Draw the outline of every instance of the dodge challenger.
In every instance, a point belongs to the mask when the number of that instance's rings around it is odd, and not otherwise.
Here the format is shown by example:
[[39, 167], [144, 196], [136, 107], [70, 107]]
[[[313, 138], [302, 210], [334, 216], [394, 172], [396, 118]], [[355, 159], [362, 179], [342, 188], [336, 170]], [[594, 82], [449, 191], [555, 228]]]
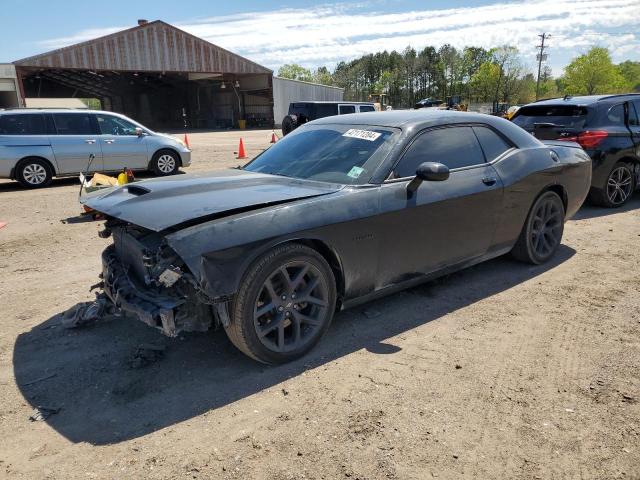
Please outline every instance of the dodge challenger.
[[181, 331], [203, 331], [221, 325], [234, 345], [253, 359], [267, 363], [282, 363], [299, 357], [309, 351], [328, 329], [335, 312], [507, 253], [524, 262], [540, 264], [551, 259], [560, 244], [566, 219], [577, 211], [588, 193], [591, 177], [591, 160], [578, 145], [570, 142], [541, 142], [507, 120], [474, 113], [418, 110], [356, 114], [325, 118], [305, 124], [246, 164], [236, 169], [147, 180], [111, 189], [86, 202], [107, 219], [101, 236], [114, 238], [103, 254], [100, 288], [112, 306], [174, 337]]

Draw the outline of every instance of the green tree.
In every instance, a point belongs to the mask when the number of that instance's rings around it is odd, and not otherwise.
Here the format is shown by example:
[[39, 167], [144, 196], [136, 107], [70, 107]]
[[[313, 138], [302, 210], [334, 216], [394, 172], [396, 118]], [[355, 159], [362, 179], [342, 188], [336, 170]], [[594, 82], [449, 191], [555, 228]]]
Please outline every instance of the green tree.
[[333, 85], [333, 79], [331, 74], [325, 65], [317, 68], [313, 75], [313, 81], [320, 84], [327, 85]]
[[564, 82], [566, 94], [585, 95], [613, 93], [621, 92], [625, 90], [625, 79], [613, 64], [608, 49], [600, 47], [593, 47], [585, 54], [574, 58], [565, 69]]
[[278, 76], [282, 78], [305, 81], [309, 82], [313, 81], [313, 77], [310, 70], [301, 66], [297, 64], [293, 63], [294, 64], [285, 64], [280, 67], [278, 71]]
[[636, 61], [626, 61], [618, 64], [617, 68], [619, 72], [624, 78], [627, 84], [628, 91], [640, 91], [640, 62]]

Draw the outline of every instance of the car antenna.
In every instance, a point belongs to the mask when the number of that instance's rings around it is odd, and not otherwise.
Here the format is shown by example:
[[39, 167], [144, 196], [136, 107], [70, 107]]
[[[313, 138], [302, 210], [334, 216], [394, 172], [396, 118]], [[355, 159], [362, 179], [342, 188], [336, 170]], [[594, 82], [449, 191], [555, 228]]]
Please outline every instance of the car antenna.
[[564, 96], [563, 99], [563, 100], [567, 100], [571, 98], [573, 98], [571, 97], [573, 96], [568, 94]]

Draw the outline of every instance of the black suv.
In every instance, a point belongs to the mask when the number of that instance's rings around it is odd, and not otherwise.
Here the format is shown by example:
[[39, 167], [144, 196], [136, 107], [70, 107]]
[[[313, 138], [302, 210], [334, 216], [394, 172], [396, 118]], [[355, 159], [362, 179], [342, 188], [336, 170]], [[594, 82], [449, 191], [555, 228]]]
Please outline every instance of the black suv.
[[590, 198], [593, 203], [607, 207], [619, 207], [629, 200], [636, 187], [640, 185], [640, 94], [626, 94], [622, 95], [568, 96], [540, 101], [526, 105], [519, 109], [511, 121], [543, 140], [556, 139], [576, 142], [580, 144], [592, 159], [593, 171]]
[[355, 102], [341, 101], [337, 102], [331, 101], [310, 101], [306, 102], [294, 102], [289, 105], [288, 115], [283, 118], [282, 125], [282, 129], [283, 135], [286, 135], [299, 126], [309, 121], [330, 116], [354, 113], [369, 112], [375, 111], [375, 107], [374, 103], [368, 102]]

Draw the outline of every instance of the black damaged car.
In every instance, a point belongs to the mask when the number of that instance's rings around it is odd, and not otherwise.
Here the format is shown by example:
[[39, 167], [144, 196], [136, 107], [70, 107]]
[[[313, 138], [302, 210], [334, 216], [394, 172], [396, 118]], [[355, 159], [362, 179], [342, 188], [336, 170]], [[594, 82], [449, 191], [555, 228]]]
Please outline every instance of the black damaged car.
[[295, 359], [310, 350], [328, 329], [334, 312], [509, 252], [517, 259], [538, 265], [553, 257], [562, 239], [564, 221], [576, 212], [588, 193], [591, 177], [591, 160], [577, 144], [566, 142], [541, 142], [507, 120], [473, 113], [416, 110], [329, 117], [303, 125], [240, 169], [149, 180], [115, 188], [86, 203], [107, 218], [102, 236], [113, 236], [113, 243], [103, 253], [102, 287], [107, 298], [117, 307], [173, 337], [181, 331], [201, 331], [219, 323], [239, 350], [260, 362], [277, 363]]

